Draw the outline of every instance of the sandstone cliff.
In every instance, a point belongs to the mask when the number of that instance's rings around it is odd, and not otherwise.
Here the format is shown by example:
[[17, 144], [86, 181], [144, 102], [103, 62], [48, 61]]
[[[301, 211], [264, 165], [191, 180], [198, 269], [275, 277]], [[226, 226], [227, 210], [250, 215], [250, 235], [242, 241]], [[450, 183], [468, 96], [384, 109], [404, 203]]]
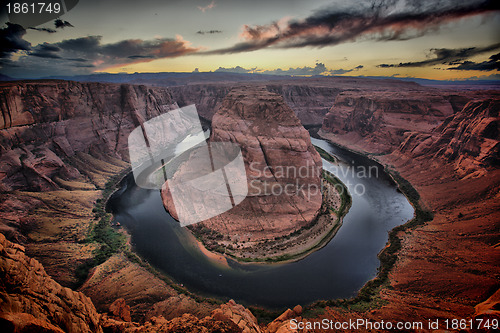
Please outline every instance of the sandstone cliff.
[[[276, 84], [270, 84], [266, 85], [266, 89], [274, 93], [281, 95], [286, 103], [294, 112], [303, 125], [321, 125], [324, 116], [333, 104], [335, 97], [342, 89], [338, 87], [329, 87], [327, 84], [315, 86], [317, 85], [300, 84], [294, 85], [281, 82]], [[243, 83], [235, 83], [229, 84], [220, 83], [216, 84], [192, 84], [184, 86], [179, 86], [169, 87], [174, 100], [181, 106], [195, 104], [200, 115], [206, 119], [211, 120], [214, 115], [219, 108], [225, 96], [230, 92], [232, 88], [244, 85]], [[258, 86], [259, 82], [251, 85]], [[251, 84], [246, 83], [247, 86]]]
[[332, 133], [339, 137], [346, 137], [346, 140], [365, 143], [373, 147], [377, 153], [389, 153], [403, 141], [405, 132], [411, 130], [423, 132], [429, 132], [444, 119], [453, 113], [453, 109], [450, 103], [441, 95], [435, 92], [419, 91], [347, 91], [338, 95], [333, 106], [324, 119], [321, 133], [326, 134]]
[[[210, 120], [221, 105], [222, 101], [232, 88], [244, 86], [265, 86], [267, 90], [282, 96], [285, 102], [294, 112], [304, 126], [318, 126], [322, 125], [324, 117], [333, 106], [337, 95], [342, 92], [352, 92], [362, 94], [368, 92], [400, 91], [404, 89], [419, 92], [424, 92], [429, 90], [411, 82], [404, 82], [392, 80], [385, 80], [363, 79], [343, 77], [334, 77], [330, 78], [295, 78], [291, 80], [276, 80], [271, 83], [265, 82], [234, 82], [230, 83], [226, 82], [182, 85], [169, 87], [174, 100], [181, 106], [195, 104], [201, 116]], [[459, 95], [450, 95], [449, 99], [453, 106], [457, 105], [461, 108], [468, 100], [464, 101], [464, 97]]]
[[[418, 108], [426, 101], [416, 101], [418, 118], [400, 111], [387, 119], [371, 109], [370, 102], [355, 102], [364, 107], [342, 118], [353, 125], [351, 132], [343, 134], [336, 124], [331, 125], [339, 134], [326, 133], [332, 141], [369, 153], [393, 152], [376, 158], [397, 170], [416, 187], [428, 208], [434, 211], [434, 220], [414, 229], [398, 233], [401, 244], [396, 263], [388, 278], [389, 287], [376, 293], [381, 300], [372, 311], [357, 311], [328, 307], [314, 315], [315, 320], [324, 318], [339, 321], [358, 318], [374, 320], [427, 320], [431, 318], [469, 318], [475, 315], [493, 315], [498, 296], [490, 297], [498, 288], [498, 237], [500, 173], [498, 166], [498, 102], [476, 101], [462, 111], [462, 106], [475, 94], [442, 93], [456, 114], [450, 116]], [[137, 119], [149, 119], [172, 101], [166, 89], [102, 84], [84, 84], [56, 81], [1, 84], [2, 119], [0, 167], [1, 188], [0, 201], [1, 227], [9, 238], [25, 242], [26, 252], [42, 261], [48, 274], [67, 285], [75, 282], [67, 277], [79, 263], [92, 256], [93, 245], [81, 243], [93, 217], [92, 208], [101, 195], [99, 190], [110, 177], [126, 167], [124, 149], [126, 131], [134, 128]], [[99, 316], [86, 296], [58, 285], [47, 276], [37, 261], [25, 256], [22, 247], [0, 240], [1, 299], [0, 328], [51, 331], [93, 328], [96, 332], [102, 327], [110, 331], [179, 331], [258, 332], [258, 325], [245, 309], [231, 303], [220, 307], [197, 303], [193, 299], [175, 293], [143, 267], [130, 262], [122, 254], [113, 256], [106, 264], [98, 267], [84, 286], [84, 291], [99, 302], [102, 313], [120, 297], [120, 310]], [[366, 87], [373, 87], [374, 81], [342, 77], [335, 85], [344, 85], [366, 95]], [[267, 328], [270, 332], [290, 331], [287, 322], [292, 317], [303, 320], [295, 310], [286, 312]], [[125, 321], [127, 305], [134, 312], [149, 319], [143, 325]], [[363, 132], [366, 127], [355, 125], [355, 119], [378, 126], [380, 131]], [[392, 90], [417, 89], [416, 85], [390, 82]], [[244, 133], [238, 128], [221, 128], [221, 134]], [[418, 121], [419, 117], [438, 120], [431, 124]], [[265, 155], [266, 149], [257, 148], [250, 152]], [[46, 285], [56, 292], [47, 295]], [[384, 137], [389, 138], [390, 145], [380, 140]], [[248, 118], [241, 125], [254, 122]], [[88, 113], [93, 121], [84, 120]], [[256, 124], [257, 129], [268, 125]], [[439, 105], [447, 104], [437, 99]], [[366, 105], [368, 112], [361, 112]], [[113, 113], [105, 113], [115, 107]], [[62, 107], [66, 103], [72, 107]]]
[[500, 100], [495, 99], [468, 102], [464, 109], [449, 117], [431, 133], [427, 134], [416, 132], [409, 133], [399, 149], [403, 153], [414, 157], [429, 155], [433, 158], [442, 158], [451, 163], [455, 162], [455, 167], [458, 173], [463, 176], [484, 168], [494, 168], [500, 166]]
[[[12, 190], [19, 189], [41, 191], [54, 190], [63, 187], [62, 182], [88, 176], [95, 185], [102, 185], [92, 178], [92, 167], [87, 161], [83, 161], [79, 154], [84, 153], [101, 160], [108, 161], [107, 156], [128, 160], [127, 138], [130, 131], [145, 121], [171, 109], [173, 102], [168, 91], [164, 89], [139, 86], [92, 83], [80, 83], [65, 81], [36, 81], [32, 82], [6, 83], [0, 84], [0, 109], [3, 117], [0, 121], [0, 147], [1, 151], [0, 188], [4, 190]], [[68, 159], [76, 158], [80, 162], [68, 163]]]
[[322, 125], [324, 117], [333, 104], [335, 98], [342, 88], [338, 87], [331, 87], [326, 84], [317, 86], [305, 84], [299, 85], [285, 84], [269, 84], [266, 86], [268, 90], [283, 96], [285, 102], [295, 113], [304, 126], [313, 126]]
[[[358, 132], [349, 135], [319, 132], [333, 142], [370, 154], [390, 170], [396, 171], [416, 188], [420, 196], [421, 204], [435, 214], [432, 220], [404, 232], [396, 233], [402, 249], [397, 252], [397, 261], [389, 276], [390, 289], [386, 289], [378, 295], [388, 303], [379, 309], [361, 314], [362, 318], [385, 318], [389, 320], [408, 318], [415, 319], [452, 317], [471, 318], [477, 315], [473, 306], [480, 305], [499, 289], [497, 281], [498, 271], [498, 222], [500, 218], [500, 170], [498, 166], [498, 92], [467, 92], [466, 97], [473, 100], [462, 109], [438, 122], [434, 126], [422, 127], [417, 122], [408, 124], [401, 144], [397, 146], [397, 141], [387, 146], [380, 145], [376, 138], [387, 136], [391, 129], [380, 126], [377, 136], [368, 134], [364, 137]], [[356, 318], [355, 314], [329, 309], [325, 313], [325, 318]], [[389, 153], [380, 155], [381, 150]]]
[[231, 89], [232, 85], [219, 83], [221, 84], [214, 84], [192, 85], [168, 87], [173, 97], [177, 104], [182, 107], [188, 105], [195, 104], [199, 115], [206, 119], [211, 120], [214, 114], [219, 107], [224, 98]]

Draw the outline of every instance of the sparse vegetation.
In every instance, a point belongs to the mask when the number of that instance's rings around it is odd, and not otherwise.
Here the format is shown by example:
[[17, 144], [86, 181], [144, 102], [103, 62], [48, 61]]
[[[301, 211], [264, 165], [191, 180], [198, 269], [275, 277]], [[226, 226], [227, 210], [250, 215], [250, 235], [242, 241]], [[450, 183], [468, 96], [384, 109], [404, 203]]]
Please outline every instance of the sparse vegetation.
[[92, 228], [88, 236], [83, 242], [94, 242], [100, 245], [94, 250], [92, 259], [88, 260], [77, 267], [75, 274], [77, 279], [76, 288], [84, 283], [87, 278], [89, 271], [93, 268], [103, 263], [113, 255], [124, 248], [126, 236], [124, 234], [117, 231], [111, 226], [112, 214], [105, 211], [105, 206], [108, 198], [110, 197], [118, 183], [130, 170], [126, 170], [113, 177], [106, 183], [102, 193], [102, 198], [97, 199], [94, 207], [92, 211], [94, 214], [94, 219], [98, 221]]
[[352, 202], [350, 201], [352, 200], [347, 188], [342, 182], [342, 181], [331, 173], [325, 170], [323, 170], [322, 177], [328, 182], [333, 185], [336, 189], [340, 189], [339, 192], [341, 196], [341, 204], [339, 208], [336, 212], [338, 216], [343, 216], [347, 213], [346, 208], [347, 210], [350, 206]]
[[318, 152], [322, 158], [332, 163], [336, 163], [338, 162], [337, 158], [329, 153], [323, 149], [317, 146], [314, 146], [315, 148]]
[[303, 310], [302, 317], [305, 318], [317, 318], [323, 314], [325, 310], [324, 311], [324, 307], [317, 307], [313, 308], [307, 308]]
[[248, 308], [257, 319], [260, 324], [267, 325], [281, 315], [285, 309], [277, 310], [270, 310], [258, 307], [249, 306]]

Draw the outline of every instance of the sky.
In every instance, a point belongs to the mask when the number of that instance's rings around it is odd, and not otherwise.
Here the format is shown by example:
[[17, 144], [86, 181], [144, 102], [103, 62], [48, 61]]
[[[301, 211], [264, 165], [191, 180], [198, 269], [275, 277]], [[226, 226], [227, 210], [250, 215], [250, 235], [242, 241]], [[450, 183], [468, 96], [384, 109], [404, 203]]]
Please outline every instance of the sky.
[[[500, 79], [500, 1], [496, 0], [382, 0], [372, 1], [310, 0], [139, 0], [64, 0], [59, 13], [49, 12], [21, 14], [13, 13], [14, 1], [9, 8], [4, 0], [0, 13], [0, 73], [15, 78], [36, 78], [52, 76], [88, 74], [103, 72], [113, 73], [218, 71], [286, 75], [322, 75], [411, 77], [448, 80], [463, 79]], [[39, 0], [22, 2], [38, 4]]]

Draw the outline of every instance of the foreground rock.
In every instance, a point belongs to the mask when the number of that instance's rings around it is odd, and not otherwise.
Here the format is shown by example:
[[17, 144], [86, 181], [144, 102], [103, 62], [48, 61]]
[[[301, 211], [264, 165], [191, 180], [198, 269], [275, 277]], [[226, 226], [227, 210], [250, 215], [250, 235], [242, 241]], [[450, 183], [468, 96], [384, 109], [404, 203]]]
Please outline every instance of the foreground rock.
[[44, 269], [39, 262], [25, 255], [23, 246], [9, 242], [0, 232], [0, 296], [2, 300], [0, 304], [0, 331], [5, 332], [101, 332], [105, 331], [120, 332], [193, 332], [261, 333], [261, 330], [256, 319], [250, 311], [232, 301], [222, 305], [214, 310], [209, 315], [197, 317], [191, 314], [186, 313], [168, 320], [162, 316], [152, 317], [142, 325], [131, 321], [130, 308], [123, 298], [115, 300], [109, 308], [109, 314], [99, 314], [90, 298], [80, 292], [76, 292], [61, 286], [45, 273]]
[[[116, 254], [93, 270], [87, 280], [79, 289], [91, 298], [99, 312], [108, 312], [111, 308], [124, 309], [124, 303], [130, 307], [130, 315], [133, 321], [142, 321], [161, 316], [169, 320], [187, 313], [200, 317], [208, 316], [217, 306], [206, 301], [197, 301], [190, 297], [179, 293], [170, 285], [160, 278], [140, 265], [129, 261], [124, 254]], [[113, 306], [118, 298], [124, 300], [120, 306]]]
[[100, 316], [97, 312], [91, 300], [83, 294], [61, 286], [50, 277], [39, 262], [26, 256], [23, 247], [8, 241], [0, 233], [0, 291], [2, 302], [0, 302], [0, 328], [9, 329], [23, 329], [27, 331], [68, 332], [103, 332], [99, 324]]

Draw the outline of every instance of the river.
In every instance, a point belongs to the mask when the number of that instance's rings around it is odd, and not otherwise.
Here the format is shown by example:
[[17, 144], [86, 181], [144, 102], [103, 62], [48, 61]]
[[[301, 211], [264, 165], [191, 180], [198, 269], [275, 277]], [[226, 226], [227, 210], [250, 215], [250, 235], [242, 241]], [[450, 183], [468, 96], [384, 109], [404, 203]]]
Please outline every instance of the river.
[[159, 190], [148, 190], [137, 187], [130, 176], [122, 183], [122, 187], [110, 200], [108, 205], [114, 214], [115, 220], [121, 223], [129, 231], [135, 251], [153, 266], [193, 292], [205, 296], [217, 297], [226, 300], [231, 298], [245, 305], [255, 305], [279, 309], [299, 304], [303, 305], [320, 300], [352, 297], [369, 280], [375, 277], [380, 263], [377, 255], [387, 242], [389, 230], [404, 223], [413, 217], [413, 208], [380, 166], [367, 158], [332, 145], [325, 141], [312, 138], [312, 143], [340, 158], [339, 164], [335, 165], [323, 160], [323, 167], [332, 172], [348, 186], [352, 199], [352, 207], [344, 218], [343, 225], [335, 236], [326, 246], [297, 262], [270, 265], [254, 264], [241, 264], [231, 261], [229, 268], [208, 259], [188, 240], [187, 233], [164, 209]]

